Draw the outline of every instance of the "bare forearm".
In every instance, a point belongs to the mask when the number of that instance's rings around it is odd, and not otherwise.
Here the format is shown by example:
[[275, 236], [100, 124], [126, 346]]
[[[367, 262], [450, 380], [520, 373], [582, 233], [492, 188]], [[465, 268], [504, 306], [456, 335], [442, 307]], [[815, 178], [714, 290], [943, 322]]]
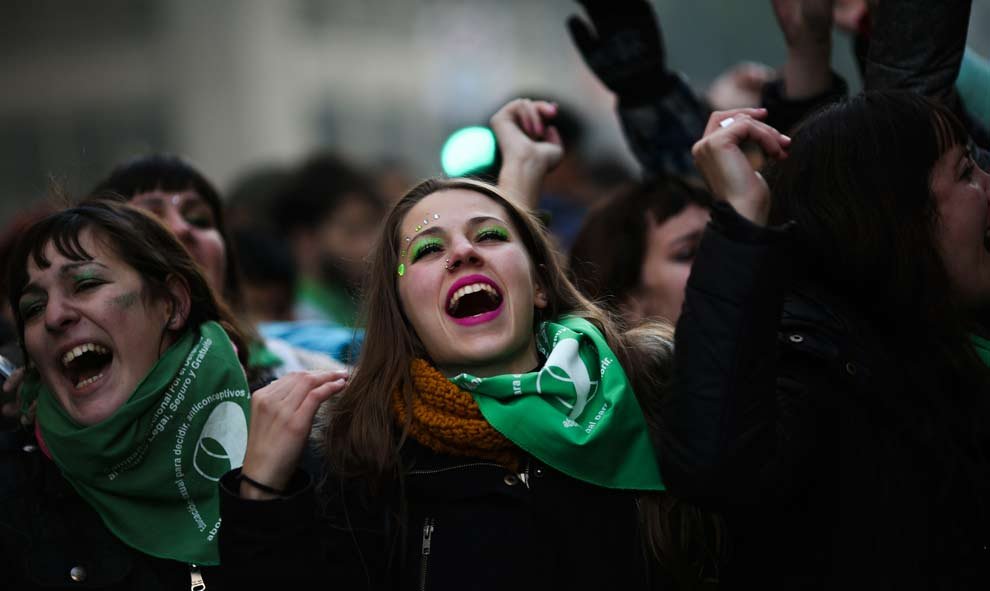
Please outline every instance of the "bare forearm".
[[783, 69], [785, 98], [793, 100], [800, 100], [820, 95], [829, 89], [831, 82], [831, 74], [830, 63], [831, 45], [830, 41], [809, 47], [792, 47], [788, 49], [788, 57]]
[[519, 158], [504, 163], [499, 174], [498, 185], [509, 199], [515, 203], [529, 210], [537, 209], [543, 180], [547, 173], [546, 164], [526, 158]]

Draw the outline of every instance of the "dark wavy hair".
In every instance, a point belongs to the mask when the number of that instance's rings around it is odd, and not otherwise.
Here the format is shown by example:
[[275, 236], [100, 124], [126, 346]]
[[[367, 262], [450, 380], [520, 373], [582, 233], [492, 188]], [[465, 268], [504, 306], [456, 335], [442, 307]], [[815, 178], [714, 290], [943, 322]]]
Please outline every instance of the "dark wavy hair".
[[190, 310], [183, 331], [197, 329], [203, 322], [216, 321], [222, 325], [237, 348], [240, 361], [246, 367], [248, 350], [241, 330], [231, 311], [214, 292], [194, 261], [176, 237], [154, 217], [137, 208], [111, 201], [93, 201], [50, 214], [33, 224], [24, 232], [10, 257], [8, 271], [8, 297], [13, 309], [18, 334], [23, 350], [24, 322], [17, 303], [29, 281], [28, 266], [29, 261], [43, 269], [51, 265], [44, 253], [50, 243], [63, 256], [72, 261], [87, 261], [93, 258], [80, 244], [82, 232], [89, 230], [95, 239], [103, 241], [119, 258], [139, 274], [151, 298], [173, 300], [167, 285], [169, 277], [178, 277], [187, 285], [190, 293]]

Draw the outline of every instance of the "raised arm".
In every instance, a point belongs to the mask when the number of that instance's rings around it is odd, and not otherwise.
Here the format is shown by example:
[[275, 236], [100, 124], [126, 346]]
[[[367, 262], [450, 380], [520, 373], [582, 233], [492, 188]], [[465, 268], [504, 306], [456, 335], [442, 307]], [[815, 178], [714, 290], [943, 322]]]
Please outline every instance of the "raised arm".
[[[955, 87], [964, 53], [972, 0], [941, 0], [937, 2], [922, 0], [883, 0], [874, 9], [873, 29], [866, 61], [864, 86], [866, 90], [891, 89], [909, 90], [941, 102], [953, 110], [960, 119], [970, 123]], [[978, 146], [974, 151], [974, 159], [986, 170], [990, 170], [990, 153], [985, 146]]]
[[936, 3], [925, 0], [882, 0], [873, 10], [873, 27], [867, 56], [864, 85], [866, 90], [893, 89], [909, 90], [940, 101], [952, 108], [958, 108], [958, 99], [954, 87], [965, 47], [971, 4], [971, 0], [940, 0]]
[[787, 45], [787, 59], [782, 69], [781, 77], [765, 85], [763, 90], [762, 103], [769, 111], [768, 123], [781, 130], [789, 131], [805, 117], [822, 106], [843, 98], [848, 92], [847, 83], [830, 68], [831, 58], [834, 0], [771, 0], [778, 24]]
[[[717, 203], [713, 208], [712, 221], [704, 236], [687, 285], [683, 309], [675, 335], [675, 369], [672, 393], [664, 400], [663, 425], [658, 454], [665, 480], [675, 494], [716, 504], [734, 502], [758, 489], [759, 474], [778, 463], [777, 427], [779, 418], [776, 357], [777, 338], [785, 281], [786, 231], [765, 228], [771, 198], [766, 182], [752, 167], [739, 145], [744, 142], [756, 143], [769, 157], [784, 158], [790, 139], [760, 121], [767, 113], [759, 108], [713, 113], [704, 136], [692, 151]], [[736, 482], [740, 477], [748, 483], [744, 487]]]
[[540, 191], [544, 178], [562, 159], [564, 150], [558, 131], [550, 122], [557, 112], [557, 106], [552, 103], [521, 98], [508, 102], [490, 119], [490, 125], [496, 136], [502, 158], [502, 164], [499, 174], [498, 184], [508, 197], [527, 209], [535, 210], [539, 201]]
[[665, 51], [659, 22], [649, 2], [642, 0], [582, 0], [589, 22], [575, 15], [567, 19], [571, 36], [584, 61], [605, 87], [616, 95], [619, 118], [631, 149], [643, 168], [646, 176], [695, 174], [690, 154], [691, 145], [701, 137], [709, 110], [678, 75], [667, 69]]

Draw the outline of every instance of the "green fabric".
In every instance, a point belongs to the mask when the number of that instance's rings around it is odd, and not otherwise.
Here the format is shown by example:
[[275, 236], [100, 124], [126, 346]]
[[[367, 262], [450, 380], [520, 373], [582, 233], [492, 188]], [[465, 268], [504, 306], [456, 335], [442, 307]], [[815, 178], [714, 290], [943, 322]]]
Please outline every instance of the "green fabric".
[[296, 290], [296, 297], [297, 303], [311, 308], [323, 315], [325, 319], [346, 326], [352, 327], [356, 325], [358, 313], [357, 303], [347, 289], [339, 286], [331, 286], [306, 278], [301, 278], [298, 283]]
[[967, 48], [964, 53], [956, 83], [956, 88], [965, 107], [966, 112], [986, 128], [990, 128], [990, 63], [978, 54]]
[[970, 340], [977, 354], [986, 366], [990, 367], [990, 341], [974, 334], [970, 334]]
[[265, 369], [277, 367], [283, 365], [284, 361], [267, 347], [264, 342], [259, 340], [251, 343], [248, 347], [248, 366], [251, 368], [265, 368]]
[[482, 378], [466, 374], [453, 377], [451, 381], [474, 396], [486, 420], [508, 439], [543, 462], [574, 478], [607, 488], [639, 490], [664, 490], [655, 451], [650, 441], [645, 420], [628, 378], [600, 332], [589, 321], [571, 316], [542, 324], [537, 334], [537, 347], [547, 360], [539, 371]]
[[250, 397], [246, 380], [231, 342], [219, 323], [209, 322], [188, 333], [170, 347], [140, 383], [128, 401], [103, 422], [87, 427], [78, 425], [37, 379], [24, 382], [25, 400], [38, 400], [37, 417], [45, 443], [58, 467], [75, 489], [101, 516], [106, 526], [126, 544], [152, 556], [205, 565], [218, 565], [219, 491], [217, 481], [224, 473], [241, 465], [246, 449]]

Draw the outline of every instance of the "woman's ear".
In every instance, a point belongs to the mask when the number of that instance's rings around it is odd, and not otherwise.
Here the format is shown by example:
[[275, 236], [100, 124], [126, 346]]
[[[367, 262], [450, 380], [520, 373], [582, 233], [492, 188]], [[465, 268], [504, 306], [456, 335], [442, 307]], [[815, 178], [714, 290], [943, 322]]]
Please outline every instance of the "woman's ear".
[[537, 309], [545, 309], [548, 305], [548, 300], [547, 293], [541, 282], [538, 279], [535, 285], [534, 300], [534, 307]]
[[541, 310], [546, 308], [548, 305], [547, 291], [544, 285], [544, 281], [540, 273], [546, 270], [545, 265], [540, 264], [537, 271], [534, 274], [534, 307]]
[[166, 280], [166, 286], [171, 297], [168, 302], [169, 306], [168, 311], [169, 315], [167, 325], [168, 330], [180, 330], [185, 324], [189, 316], [191, 304], [191, 296], [189, 287], [186, 281], [181, 277], [171, 273]]

